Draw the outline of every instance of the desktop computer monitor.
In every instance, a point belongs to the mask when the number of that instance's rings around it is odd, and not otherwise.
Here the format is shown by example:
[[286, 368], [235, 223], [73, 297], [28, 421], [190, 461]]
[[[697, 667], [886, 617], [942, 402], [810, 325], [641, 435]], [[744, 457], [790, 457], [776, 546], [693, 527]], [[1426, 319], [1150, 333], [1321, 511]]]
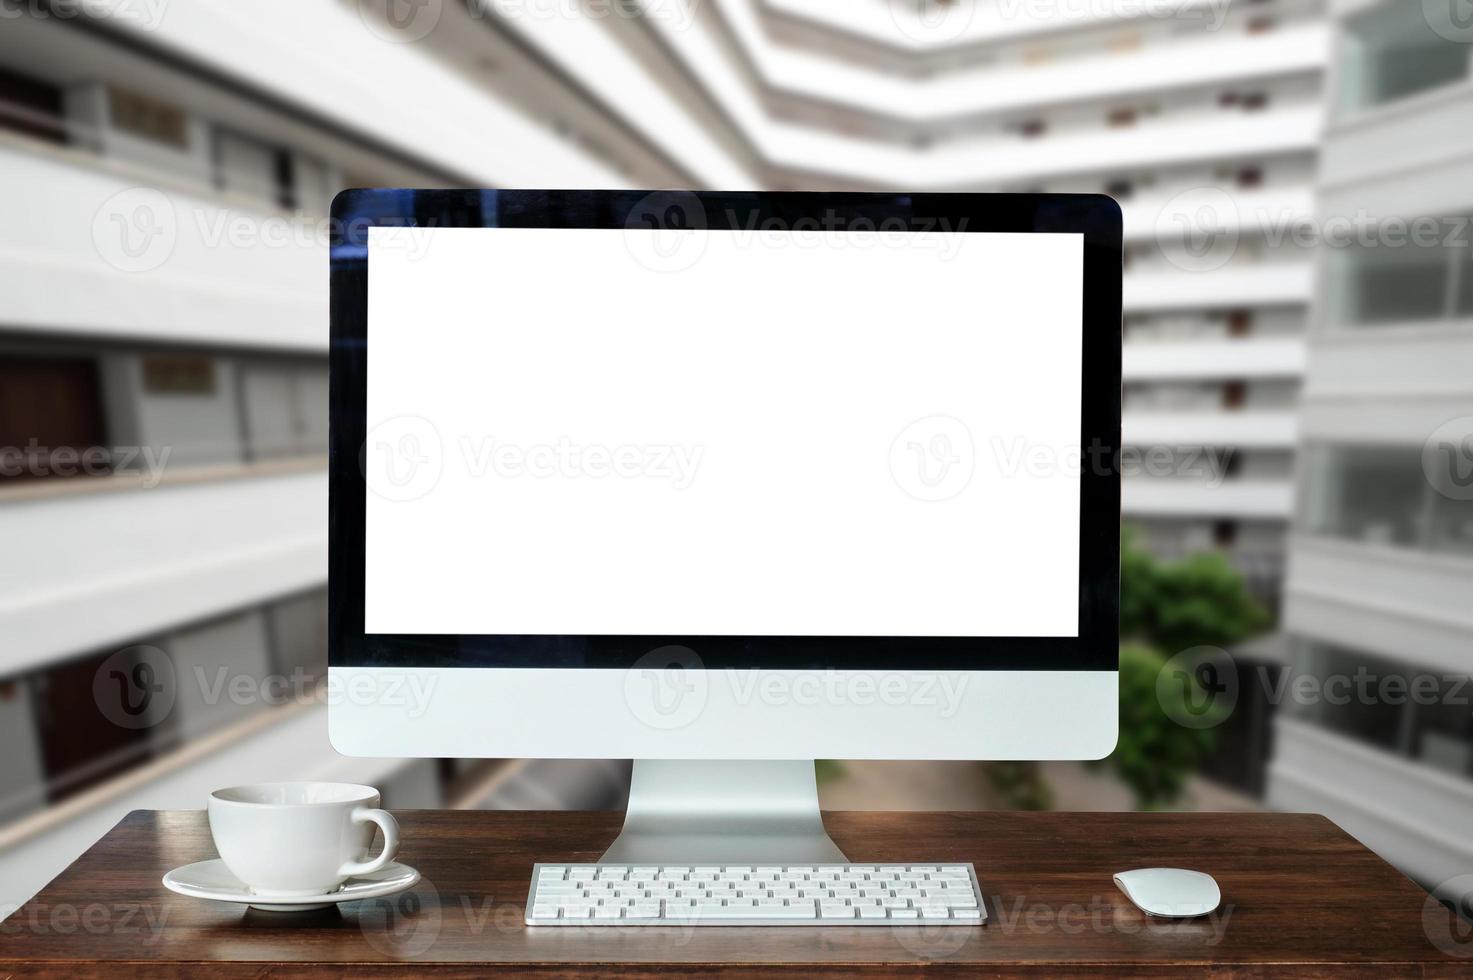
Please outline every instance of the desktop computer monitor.
[[609, 859], [832, 860], [837, 854], [818, 821], [812, 759], [1070, 759], [1103, 757], [1116, 744], [1122, 220], [1113, 200], [1090, 195], [355, 190], [335, 200], [331, 262], [330, 734], [344, 754], [427, 757], [631, 758], [637, 760], [626, 827]]

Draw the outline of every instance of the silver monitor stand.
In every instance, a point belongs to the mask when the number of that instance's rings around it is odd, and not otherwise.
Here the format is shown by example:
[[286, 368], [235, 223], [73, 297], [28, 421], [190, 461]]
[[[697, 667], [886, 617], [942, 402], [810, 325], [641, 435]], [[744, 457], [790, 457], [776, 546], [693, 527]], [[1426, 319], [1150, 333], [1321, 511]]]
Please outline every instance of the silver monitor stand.
[[602, 863], [664, 865], [807, 865], [848, 863], [846, 858], [824, 830], [819, 809], [813, 761], [634, 760], [626, 819], [621, 833], [602, 858]]

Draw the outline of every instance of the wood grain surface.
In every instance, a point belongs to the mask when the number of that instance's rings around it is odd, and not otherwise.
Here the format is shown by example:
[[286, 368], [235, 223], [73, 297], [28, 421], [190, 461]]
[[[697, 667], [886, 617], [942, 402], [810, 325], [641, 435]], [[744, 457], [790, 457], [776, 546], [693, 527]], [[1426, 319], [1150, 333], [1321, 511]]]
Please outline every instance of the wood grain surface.
[[[401, 811], [402, 861], [420, 869], [425, 878], [411, 893], [314, 912], [281, 914], [195, 900], [166, 892], [159, 879], [170, 868], [214, 856], [203, 811], [132, 813], [37, 896], [0, 925], [0, 976], [473, 976], [498, 966], [508, 973], [556, 976], [754, 974], [895, 976], [921, 972], [998, 976], [1362, 976], [1379, 978], [1473, 976], [1473, 948], [1423, 890], [1321, 816], [1296, 814], [830, 813], [825, 818], [832, 835], [854, 863], [975, 862], [988, 908], [989, 923], [978, 927], [784, 928], [640, 927], [529, 929], [521, 923], [533, 862], [593, 862], [618, 833], [620, 813]], [[1146, 919], [1115, 889], [1110, 876], [1117, 870], [1158, 865], [1184, 865], [1216, 876], [1225, 904], [1213, 917], [1185, 922]]]

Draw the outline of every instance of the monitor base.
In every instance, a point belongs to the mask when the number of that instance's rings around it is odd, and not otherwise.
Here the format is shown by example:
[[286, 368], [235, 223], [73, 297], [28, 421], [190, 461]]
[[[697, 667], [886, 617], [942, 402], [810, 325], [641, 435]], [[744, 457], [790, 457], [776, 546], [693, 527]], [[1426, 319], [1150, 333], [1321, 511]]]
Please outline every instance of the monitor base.
[[620, 834], [600, 863], [666, 865], [792, 865], [843, 864], [849, 861], [824, 830], [819, 809], [814, 766], [811, 761], [775, 761], [635, 760], [625, 824]]

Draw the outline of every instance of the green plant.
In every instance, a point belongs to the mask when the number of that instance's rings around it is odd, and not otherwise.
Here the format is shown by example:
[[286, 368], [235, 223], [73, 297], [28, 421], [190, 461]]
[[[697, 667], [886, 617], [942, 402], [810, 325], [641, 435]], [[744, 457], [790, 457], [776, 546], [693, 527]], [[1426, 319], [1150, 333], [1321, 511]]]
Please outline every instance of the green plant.
[[[1210, 722], [1202, 728], [1186, 728], [1174, 721], [1188, 697], [1200, 699], [1203, 692], [1189, 686], [1157, 685], [1166, 658], [1149, 647], [1128, 643], [1120, 649], [1120, 730], [1116, 750], [1098, 764], [1113, 770], [1131, 790], [1140, 809], [1155, 809], [1178, 798], [1188, 779], [1215, 746], [1216, 733]], [[1163, 704], [1165, 698], [1178, 703]]]
[[1200, 645], [1226, 647], [1259, 633], [1269, 625], [1270, 617], [1245, 589], [1241, 575], [1218, 553], [1197, 554], [1175, 562], [1160, 562], [1135, 545], [1134, 533], [1127, 529], [1122, 536], [1121, 562], [1120, 635], [1123, 642], [1141, 642], [1174, 653]]
[[1006, 803], [1009, 809], [1035, 811], [1052, 809], [1054, 802], [1053, 794], [1036, 761], [1007, 761], [986, 764], [986, 776], [990, 786]]
[[822, 760], [815, 760], [815, 777], [817, 783], [822, 784], [837, 779], [845, 774], [846, 768], [842, 762], [835, 760]]
[[1098, 764], [1114, 771], [1131, 789], [1140, 808], [1152, 809], [1176, 800], [1191, 775], [1216, 746], [1215, 723], [1222, 719], [1200, 718], [1200, 727], [1184, 727], [1173, 719], [1187, 717], [1187, 698], [1197, 704], [1210, 703], [1195, 674], [1181, 674], [1175, 683], [1158, 683], [1168, 658], [1160, 650], [1174, 654], [1199, 646], [1227, 647], [1257, 633], [1269, 624], [1269, 616], [1245, 590], [1241, 577], [1220, 554], [1199, 554], [1176, 562], [1160, 562], [1137, 546], [1129, 529], [1122, 536], [1121, 570], [1120, 731], [1116, 752]]

